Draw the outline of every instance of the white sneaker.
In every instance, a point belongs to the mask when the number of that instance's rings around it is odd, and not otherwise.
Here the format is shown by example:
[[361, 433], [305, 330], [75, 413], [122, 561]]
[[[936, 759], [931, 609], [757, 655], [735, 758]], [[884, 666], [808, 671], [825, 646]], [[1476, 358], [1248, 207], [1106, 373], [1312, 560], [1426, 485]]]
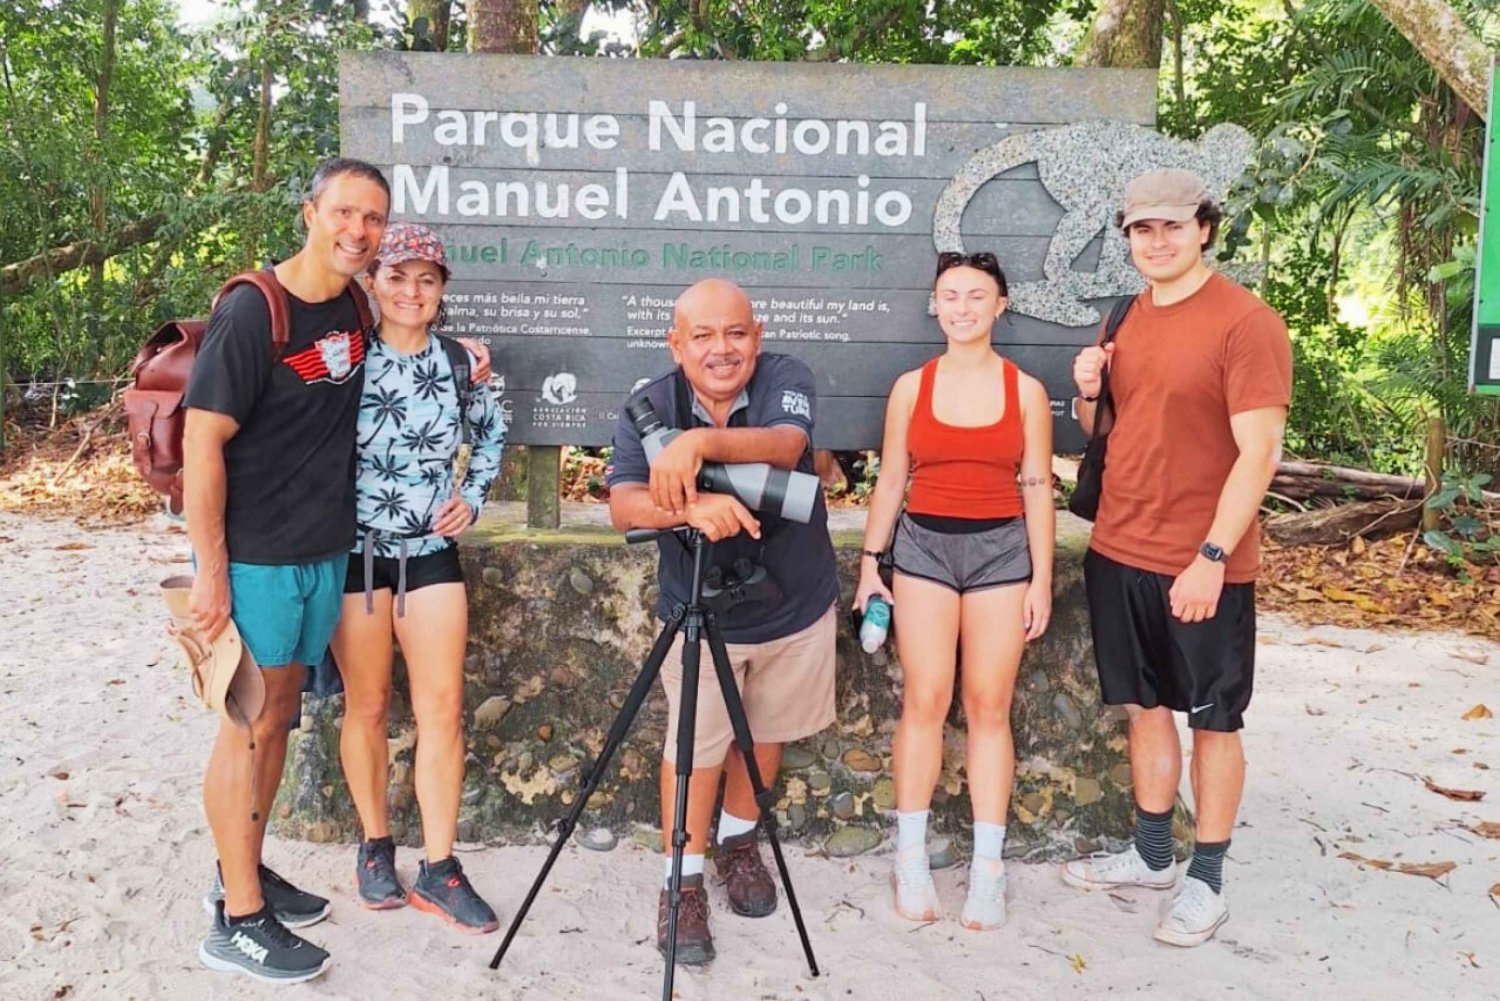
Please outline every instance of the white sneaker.
[[1006, 875], [1002, 859], [975, 856], [971, 863], [967, 897], [961, 915], [961, 925], [972, 930], [987, 930], [1000, 927], [1006, 920]]
[[1168, 889], [1174, 884], [1176, 873], [1175, 861], [1163, 870], [1151, 870], [1132, 843], [1125, 851], [1114, 854], [1101, 853], [1065, 862], [1061, 868], [1061, 877], [1068, 885], [1087, 890], [1107, 890], [1129, 886], [1137, 886], [1152, 889]]
[[1174, 897], [1170, 908], [1158, 924], [1154, 936], [1158, 941], [1182, 947], [1194, 947], [1208, 941], [1228, 918], [1227, 903], [1221, 893], [1215, 893], [1207, 883], [1200, 879], [1188, 876], [1184, 878]]
[[894, 892], [896, 912], [909, 920], [928, 922], [937, 920], [939, 916], [939, 902], [937, 892], [930, 874], [926, 845], [917, 845], [898, 851], [894, 857], [891, 881]]

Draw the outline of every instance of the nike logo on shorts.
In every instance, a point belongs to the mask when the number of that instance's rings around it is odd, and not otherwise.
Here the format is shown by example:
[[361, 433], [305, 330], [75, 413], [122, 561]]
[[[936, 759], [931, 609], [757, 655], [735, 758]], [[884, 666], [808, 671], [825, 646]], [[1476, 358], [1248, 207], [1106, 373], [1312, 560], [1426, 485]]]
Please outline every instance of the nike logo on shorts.
[[1196, 714], [1212, 707], [1215, 703], [1210, 703], [1200, 706], [1191, 707], [1190, 714]]

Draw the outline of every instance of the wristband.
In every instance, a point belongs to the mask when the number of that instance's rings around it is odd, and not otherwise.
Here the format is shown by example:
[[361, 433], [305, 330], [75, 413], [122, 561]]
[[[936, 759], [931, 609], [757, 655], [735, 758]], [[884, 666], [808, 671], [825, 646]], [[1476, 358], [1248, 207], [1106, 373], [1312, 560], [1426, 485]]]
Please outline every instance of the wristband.
[[1078, 399], [1083, 402], [1087, 402], [1092, 403], [1096, 402], [1100, 399], [1100, 395], [1090, 396], [1079, 395]]
[[876, 559], [877, 562], [883, 558], [884, 553], [880, 551], [875, 551], [866, 549], [862, 549], [861, 552], [863, 556], [868, 556]]

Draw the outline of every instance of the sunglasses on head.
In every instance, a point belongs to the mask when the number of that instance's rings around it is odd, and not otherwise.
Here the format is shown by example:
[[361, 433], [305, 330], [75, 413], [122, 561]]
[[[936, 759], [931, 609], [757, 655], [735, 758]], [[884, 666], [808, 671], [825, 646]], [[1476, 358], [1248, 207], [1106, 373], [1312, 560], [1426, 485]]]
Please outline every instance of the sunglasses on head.
[[991, 275], [999, 285], [1002, 295], [1006, 290], [1006, 281], [996, 256], [990, 252], [982, 252], [967, 254], [949, 251], [940, 253], [937, 260], [936, 277], [955, 267], [971, 267]]

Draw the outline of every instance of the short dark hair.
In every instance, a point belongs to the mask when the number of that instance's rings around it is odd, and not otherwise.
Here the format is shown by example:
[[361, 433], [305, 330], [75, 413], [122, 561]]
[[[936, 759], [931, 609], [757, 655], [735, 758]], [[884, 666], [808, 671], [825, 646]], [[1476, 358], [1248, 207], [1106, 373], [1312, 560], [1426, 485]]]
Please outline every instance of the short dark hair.
[[[1223, 217], [1222, 209], [1218, 203], [1210, 198], [1206, 198], [1199, 204], [1194, 217], [1195, 221], [1201, 225], [1205, 224], [1209, 225], [1209, 232], [1205, 241], [1201, 246], [1201, 251], [1207, 251], [1214, 243], [1217, 237]], [[1128, 228], [1124, 224], [1124, 210], [1116, 211], [1113, 224], [1128, 235]]]
[[327, 186], [335, 177], [346, 174], [360, 177], [373, 182], [380, 186], [389, 200], [391, 196], [390, 186], [386, 178], [379, 168], [364, 160], [342, 157], [334, 157], [321, 162], [314, 172], [308, 189], [307, 200], [313, 202], [318, 200]]
[[939, 252], [934, 281], [945, 272], [955, 267], [970, 267], [988, 274], [998, 284], [999, 294], [1003, 297], [1008, 296], [1008, 285], [1005, 275], [998, 262], [996, 255], [990, 252], [981, 252], [969, 254], [951, 251]]

